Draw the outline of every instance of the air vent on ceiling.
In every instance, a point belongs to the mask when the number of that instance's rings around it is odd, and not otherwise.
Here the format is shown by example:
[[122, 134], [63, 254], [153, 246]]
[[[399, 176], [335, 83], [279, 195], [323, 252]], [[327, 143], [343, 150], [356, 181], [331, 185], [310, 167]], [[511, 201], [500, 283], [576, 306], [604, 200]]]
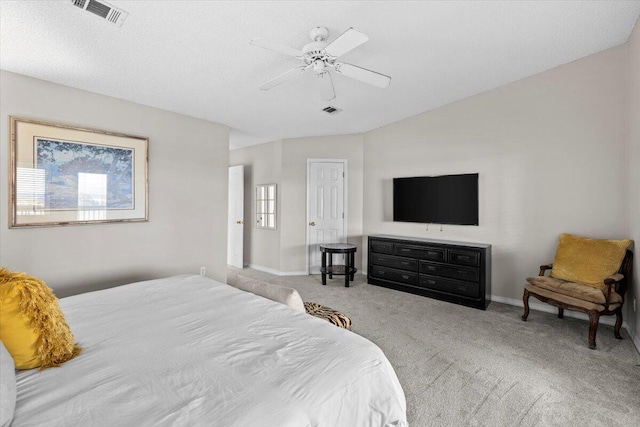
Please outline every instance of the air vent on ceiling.
[[344, 111], [336, 107], [330, 106], [328, 106], [322, 109], [322, 111], [332, 115], [337, 114]]
[[108, 3], [103, 1], [89, 0], [71, 0], [73, 5], [92, 13], [102, 18], [107, 20], [107, 21], [120, 27], [127, 17], [129, 13], [121, 9], [116, 8]]

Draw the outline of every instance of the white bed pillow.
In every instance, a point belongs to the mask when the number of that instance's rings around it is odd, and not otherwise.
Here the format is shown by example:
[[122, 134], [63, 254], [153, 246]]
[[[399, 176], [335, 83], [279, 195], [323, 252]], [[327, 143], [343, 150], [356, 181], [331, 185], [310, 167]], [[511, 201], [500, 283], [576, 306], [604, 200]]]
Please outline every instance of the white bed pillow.
[[295, 289], [264, 282], [250, 278], [238, 274], [235, 283], [231, 285], [237, 288], [286, 305], [291, 308], [304, 313], [305, 311], [304, 303], [300, 295]]
[[13, 359], [4, 346], [1, 340], [0, 343], [0, 427], [8, 427], [12, 422], [15, 410], [16, 402], [16, 384], [15, 367]]

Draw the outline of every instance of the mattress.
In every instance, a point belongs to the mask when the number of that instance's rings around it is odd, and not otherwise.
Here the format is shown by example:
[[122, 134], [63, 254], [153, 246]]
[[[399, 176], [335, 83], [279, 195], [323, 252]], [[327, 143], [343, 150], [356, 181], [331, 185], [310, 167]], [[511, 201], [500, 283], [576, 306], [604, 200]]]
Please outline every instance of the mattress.
[[58, 368], [23, 371], [17, 373], [17, 404], [13, 427], [34, 426], [277, 426], [281, 427], [326, 426], [406, 426], [406, 405], [403, 391], [387, 358], [376, 345], [360, 336], [288, 307], [201, 276], [184, 275], [137, 283], [60, 299], [60, 305], [77, 340], [83, 349], [81, 355]]

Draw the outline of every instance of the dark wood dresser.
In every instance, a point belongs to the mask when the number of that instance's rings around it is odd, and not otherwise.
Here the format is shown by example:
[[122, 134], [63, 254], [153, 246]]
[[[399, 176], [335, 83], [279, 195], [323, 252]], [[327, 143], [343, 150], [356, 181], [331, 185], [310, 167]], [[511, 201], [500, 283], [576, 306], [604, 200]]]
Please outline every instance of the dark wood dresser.
[[491, 245], [476, 243], [461, 242], [383, 235], [373, 235], [368, 237], [368, 283], [430, 297], [484, 310], [490, 302], [491, 288]]

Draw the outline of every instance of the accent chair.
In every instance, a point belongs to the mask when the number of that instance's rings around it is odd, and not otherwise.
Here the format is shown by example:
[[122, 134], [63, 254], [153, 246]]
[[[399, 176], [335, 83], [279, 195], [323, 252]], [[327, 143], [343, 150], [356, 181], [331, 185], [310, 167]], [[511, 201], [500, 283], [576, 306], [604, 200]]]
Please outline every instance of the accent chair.
[[[631, 244], [632, 240], [616, 240], [590, 239], [563, 233], [560, 238], [553, 263], [542, 265], [538, 276], [527, 278], [523, 296], [524, 308], [523, 321], [527, 320], [529, 313], [529, 297], [533, 296], [539, 300], [558, 308], [558, 318], [563, 318], [565, 309], [586, 313], [589, 317], [589, 329], [588, 340], [590, 349], [596, 349], [596, 333], [601, 315], [617, 315], [614, 330], [614, 337], [621, 340], [620, 330], [622, 323], [622, 309], [629, 278], [631, 274], [633, 254], [628, 248]], [[545, 277], [546, 270], [551, 270], [550, 275]]]

